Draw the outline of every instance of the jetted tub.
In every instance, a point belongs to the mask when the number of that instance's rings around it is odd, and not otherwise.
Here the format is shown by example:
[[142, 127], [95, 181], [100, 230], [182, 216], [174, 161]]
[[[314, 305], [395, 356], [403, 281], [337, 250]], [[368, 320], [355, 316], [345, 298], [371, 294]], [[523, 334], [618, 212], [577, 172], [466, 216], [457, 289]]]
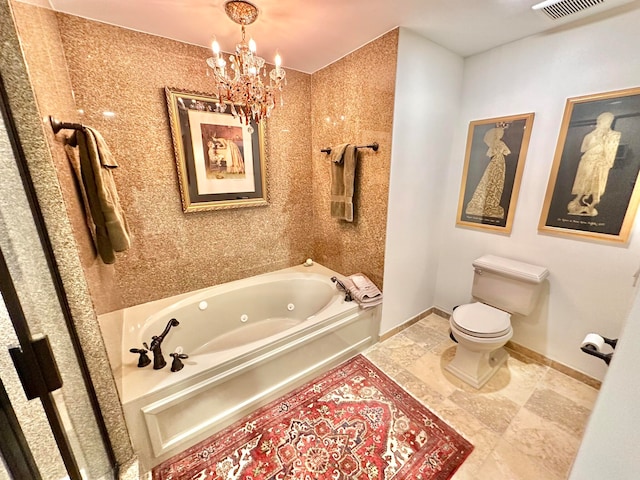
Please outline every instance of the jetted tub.
[[[146, 470], [200, 441], [271, 400], [298, 386], [377, 342], [380, 322], [380, 307], [363, 310], [354, 302], [347, 302], [329, 278], [340, 275], [316, 263], [310, 267], [298, 266], [126, 309], [102, 316], [100, 320], [133, 445], [139, 457], [142, 469]], [[141, 348], [143, 342], [149, 344], [153, 335], [160, 335], [172, 317], [181, 323], [169, 331], [161, 347], [167, 364], [162, 370], [153, 370], [153, 363], [143, 368], [137, 368], [138, 355], [129, 352], [129, 348]], [[180, 372], [171, 372], [171, 354], [180, 348], [189, 356]]]

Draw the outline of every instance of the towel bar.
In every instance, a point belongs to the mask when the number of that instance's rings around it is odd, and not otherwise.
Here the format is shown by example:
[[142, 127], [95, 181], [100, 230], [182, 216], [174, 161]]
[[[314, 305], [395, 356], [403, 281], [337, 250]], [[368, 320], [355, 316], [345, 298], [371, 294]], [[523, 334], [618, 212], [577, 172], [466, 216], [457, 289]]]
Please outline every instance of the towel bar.
[[[376, 142], [373, 143], [368, 145], [363, 145], [357, 146], [354, 148], [358, 149], [365, 148], [370, 148], [374, 151], [377, 151], [379, 148], [379, 144]], [[332, 149], [330, 148], [325, 148], [320, 151], [325, 153], [330, 154]]]
[[52, 116], [48, 116], [48, 120], [55, 135], [61, 130], [64, 129], [69, 129], [80, 130], [84, 128], [83, 124], [74, 123], [62, 122]]

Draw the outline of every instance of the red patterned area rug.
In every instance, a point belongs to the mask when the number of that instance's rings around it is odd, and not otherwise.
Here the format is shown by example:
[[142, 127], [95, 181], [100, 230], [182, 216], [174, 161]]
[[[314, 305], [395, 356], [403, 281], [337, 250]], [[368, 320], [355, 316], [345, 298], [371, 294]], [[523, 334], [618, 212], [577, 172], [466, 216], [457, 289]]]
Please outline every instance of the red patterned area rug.
[[362, 356], [358, 355], [334, 369], [251, 414], [204, 441], [154, 468], [153, 480], [185, 479], [212, 480], [332, 480], [449, 479], [473, 449], [472, 445]]

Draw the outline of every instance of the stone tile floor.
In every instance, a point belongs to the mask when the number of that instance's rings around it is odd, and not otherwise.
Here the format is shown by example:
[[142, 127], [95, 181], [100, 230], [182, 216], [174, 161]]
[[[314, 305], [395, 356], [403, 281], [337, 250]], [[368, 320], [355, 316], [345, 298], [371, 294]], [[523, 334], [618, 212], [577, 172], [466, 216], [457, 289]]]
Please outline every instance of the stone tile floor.
[[471, 442], [476, 447], [454, 476], [455, 480], [503, 479], [508, 480], [556, 480], [567, 479], [598, 391], [577, 380], [511, 351], [509, 360], [482, 389], [476, 390], [444, 370], [444, 365], [450, 361], [455, 353], [455, 344], [448, 338], [448, 321], [436, 314], [432, 314], [383, 342], [377, 344], [366, 351], [365, 356]]

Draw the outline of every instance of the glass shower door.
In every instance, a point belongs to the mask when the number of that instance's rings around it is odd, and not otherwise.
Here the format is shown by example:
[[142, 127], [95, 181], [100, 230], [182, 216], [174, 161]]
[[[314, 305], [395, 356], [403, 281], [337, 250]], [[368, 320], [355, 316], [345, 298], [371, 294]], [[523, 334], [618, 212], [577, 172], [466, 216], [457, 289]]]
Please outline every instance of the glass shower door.
[[[0, 215], [0, 368], [0, 377], [6, 388], [9, 403], [16, 416], [38, 470], [44, 479], [114, 479], [114, 458], [74, 330], [44, 225], [21, 154], [21, 150], [5, 100], [4, 87], [0, 78]], [[4, 474], [0, 468], [0, 479], [6, 473], [9, 462], [3, 457]], [[5, 428], [0, 442], [6, 447]]]

